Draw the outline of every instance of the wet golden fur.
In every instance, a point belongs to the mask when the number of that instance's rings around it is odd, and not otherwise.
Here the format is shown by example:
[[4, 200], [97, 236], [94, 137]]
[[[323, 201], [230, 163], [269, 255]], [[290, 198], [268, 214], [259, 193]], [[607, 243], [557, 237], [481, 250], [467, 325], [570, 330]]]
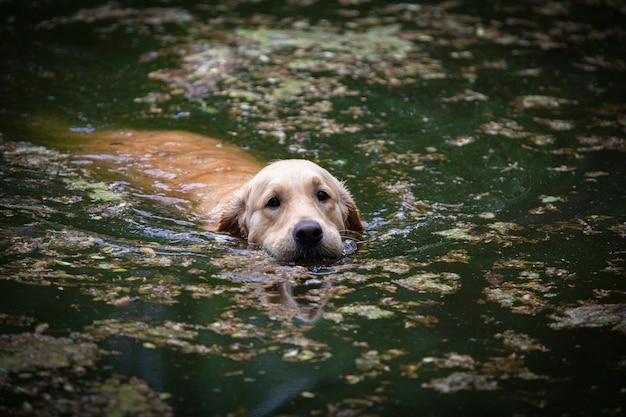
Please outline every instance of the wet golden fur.
[[343, 251], [342, 237], [350, 231], [364, 231], [357, 207], [346, 187], [326, 170], [311, 161], [296, 159], [277, 161], [264, 167], [240, 149], [201, 135], [176, 131], [134, 131], [126, 130], [89, 134], [89, 139], [83, 141], [83, 156], [95, 162], [96, 167], [116, 167], [136, 186], [148, 193], [208, 221], [214, 230], [232, 233], [247, 238], [250, 243], [258, 245], [283, 262], [296, 262], [339, 258]]

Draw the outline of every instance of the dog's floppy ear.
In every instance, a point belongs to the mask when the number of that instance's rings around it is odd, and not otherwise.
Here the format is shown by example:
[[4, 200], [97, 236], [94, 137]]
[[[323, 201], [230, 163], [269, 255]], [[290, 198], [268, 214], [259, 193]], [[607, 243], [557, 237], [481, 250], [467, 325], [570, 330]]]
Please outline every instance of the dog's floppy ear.
[[247, 236], [247, 228], [245, 224], [245, 216], [248, 185], [247, 183], [243, 188], [234, 193], [233, 197], [229, 203], [222, 209], [217, 226], [217, 231], [226, 232], [243, 237]]
[[340, 189], [340, 202], [343, 213], [344, 222], [344, 226], [346, 230], [358, 231], [364, 231], [365, 229], [361, 221], [359, 212], [357, 207], [350, 193], [342, 182]]

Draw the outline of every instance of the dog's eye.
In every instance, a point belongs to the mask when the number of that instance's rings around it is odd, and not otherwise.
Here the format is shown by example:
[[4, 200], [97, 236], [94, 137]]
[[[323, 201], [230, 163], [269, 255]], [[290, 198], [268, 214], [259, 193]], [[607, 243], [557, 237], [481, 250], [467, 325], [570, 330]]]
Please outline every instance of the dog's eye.
[[317, 196], [318, 200], [320, 201], [324, 201], [329, 199], [331, 197], [324, 191], [318, 191]]
[[277, 197], [273, 197], [269, 199], [266, 204], [266, 207], [276, 208], [280, 206], [280, 201]]

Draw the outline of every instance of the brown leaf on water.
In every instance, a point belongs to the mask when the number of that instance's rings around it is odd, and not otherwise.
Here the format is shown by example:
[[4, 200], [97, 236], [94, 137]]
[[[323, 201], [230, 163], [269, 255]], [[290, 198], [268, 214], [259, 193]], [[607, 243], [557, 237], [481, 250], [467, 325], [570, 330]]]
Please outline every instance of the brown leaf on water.
[[459, 250], [451, 250], [447, 254], [438, 257], [433, 261], [438, 262], [454, 263], [456, 262], [468, 264], [471, 258], [465, 249], [461, 249]]
[[548, 127], [553, 130], [560, 131], [566, 131], [574, 129], [574, 124], [572, 121], [555, 119], [542, 118], [538, 117], [533, 117], [533, 121], [537, 123]]
[[582, 62], [575, 62], [573, 65], [586, 71], [596, 71], [600, 69], [607, 69], [611, 70], [624, 71], [626, 68], [626, 62], [622, 59], [614, 57], [609, 57], [602, 55], [598, 54], [594, 56], [586, 56], [582, 58]]
[[582, 152], [587, 152], [607, 150], [616, 150], [622, 152], [626, 152], [626, 139], [622, 137], [593, 135], [589, 136], [577, 136], [578, 141], [584, 146], [577, 148], [577, 151]]
[[520, 110], [533, 108], [554, 109], [558, 108], [562, 105], [569, 104], [574, 105], [579, 103], [575, 100], [572, 100], [550, 96], [540, 95], [526, 95], [517, 97], [514, 101], [514, 105]]
[[531, 135], [530, 133], [525, 131], [523, 127], [517, 121], [509, 119], [499, 119], [501, 120], [485, 123], [478, 128], [478, 132], [489, 135], [500, 136], [515, 139], [525, 138]]
[[485, 279], [492, 285], [499, 285], [503, 280], [503, 275], [501, 274], [495, 273], [490, 271], [485, 274]]
[[489, 97], [483, 94], [466, 88], [463, 92], [458, 94], [454, 96], [441, 98], [441, 101], [445, 103], [467, 102], [476, 101], [486, 101]]
[[608, 227], [608, 231], [609, 230], [613, 232], [619, 236], [623, 238], [626, 237], [626, 223], [620, 223], [622, 224], [618, 224]]
[[442, 394], [448, 394], [460, 391], [492, 391], [498, 389], [498, 382], [492, 378], [474, 373], [466, 372], [455, 372], [445, 377], [432, 379], [426, 383], [421, 384], [422, 388], [430, 388], [435, 390]]
[[503, 344], [509, 348], [521, 352], [536, 351], [545, 352], [549, 350], [541, 343], [536, 339], [532, 338], [528, 335], [523, 333], [517, 333], [512, 330], [507, 330], [503, 332], [496, 334], [495, 337], [502, 340]]

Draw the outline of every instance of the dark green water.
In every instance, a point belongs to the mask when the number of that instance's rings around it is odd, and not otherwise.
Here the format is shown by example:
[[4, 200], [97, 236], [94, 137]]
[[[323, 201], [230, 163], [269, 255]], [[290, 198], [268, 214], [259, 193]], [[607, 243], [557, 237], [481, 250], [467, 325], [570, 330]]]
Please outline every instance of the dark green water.
[[[334, 2], [5, 2], [0, 5], [0, 130], [3, 154], [0, 163], [0, 415], [174, 415], [178, 416], [361, 415], [395, 416], [500, 415], [522, 416], [623, 415], [625, 399], [626, 117], [626, 10], [620, 2], [458, 2], [452, 3]], [[205, 232], [180, 212], [160, 204], [116, 173], [93, 169], [77, 154], [80, 144], [68, 132], [121, 128], [186, 130], [213, 136], [243, 147], [262, 160], [296, 157], [312, 158], [348, 183], [368, 227], [359, 251], [334, 265], [314, 269], [281, 265], [237, 239]]]

